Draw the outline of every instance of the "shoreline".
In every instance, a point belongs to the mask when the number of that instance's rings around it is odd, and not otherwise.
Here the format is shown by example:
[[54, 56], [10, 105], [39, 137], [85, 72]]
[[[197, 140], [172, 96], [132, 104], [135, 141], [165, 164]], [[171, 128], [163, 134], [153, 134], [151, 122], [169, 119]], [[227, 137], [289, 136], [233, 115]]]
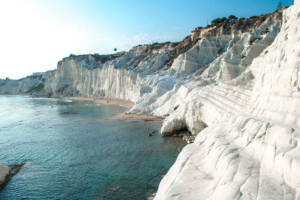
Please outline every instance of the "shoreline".
[[[89, 97], [60, 97], [61, 99], [68, 100], [82, 101], [86, 101], [104, 104], [105, 105], [115, 105], [127, 107], [127, 111], [124, 112], [107, 119], [108, 120], [123, 120], [142, 121], [150, 121], [163, 122], [164, 118], [162, 117], [156, 116], [149, 114], [131, 114], [126, 112], [131, 109], [135, 104], [134, 102], [127, 100], [118, 99], [110, 98]], [[1, 96], [22, 96], [36, 98], [30, 95], [18, 94], [16, 95], [0, 95]]]
[[134, 120], [145, 121], [154, 121], [161, 122], [165, 119], [163, 117], [153, 116], [155, 115], [143, 114], [132, 114], [128, 113], [124, 112], [126, 113], [122, 113], [118, 115], [114, 116], [110, 118], [109, 119], [109, 120], [113, 119], [114, 120], [131, 120], [136, 121]]
[[124, 106], [130, 109], [131, 108], [135, 105], [135, 103], [131, 101], [118, 99], [109, 98], [105, 98], [87, 97], [62, 97], [62, 99], [69, 100], [86, 101], [88, 101], [98, 103], [109, 105], [115, 105]]
[[[64, 97], [61, 99], [70, 100], [83, 101], [87, 101], [104, 104], [107, 105], [115, 105], [124, 106], [128, 108], [128, 110], [127, 111], [131, 109], [135, 104], [134, 102], [127, 100], [118, 99], [108, 98], [85, 97], [84, 97]], [[160, 117], [148, 114], [132, 114], [125, 112], [124, 112], [107, 119], [108, 120], [128, 120], [137, 121], [135, 120], [142, 121], [154, 121], [161, 122], [165, 119], [162, 117]]]
[[33, 97], [31, 95], [23, 94], [0, 94], [0, 96], [18, 96], [29, 97]]

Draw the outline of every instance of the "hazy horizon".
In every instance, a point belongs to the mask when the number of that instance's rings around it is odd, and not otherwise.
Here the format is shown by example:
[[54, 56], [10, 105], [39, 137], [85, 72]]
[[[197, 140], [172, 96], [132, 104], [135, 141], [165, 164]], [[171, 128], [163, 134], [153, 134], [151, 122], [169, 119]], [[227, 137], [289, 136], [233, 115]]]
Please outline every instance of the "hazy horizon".
[[[242, 2], [237, 0], [230, 0], [225, 2], [220, 0], [212, 0], [208, 2], [193, 0], [183, 2], [179, 0], [161, 2], [157, 0], [149, 2], [143, 2], [136, 0], [123, 1], [117, 0], [113, 2], [92, 0], [85, 1], [79, 0], [71, 1], [47, 0], [43, 1], [33, 0], [9, 0], [0, 2], [0, 20], [2, 27], [0, 41], [1, 45], [0, 50], [2, 58], [2, 65], [0, 69], [0, 78], [8, 78], [16, 79], [24, 77], [36, 72], [42, 72], [55, 69], [58, 61], [72, 54], [86, 54], [93, 53], [106, 54], [113, 53], [114, 47], [121, 51], [126, 51], [136, 45], [156, 42], [179, 41], [191, 33], [194, 28], [200, 26], [206, 26], [213, 18], [227, 16], [232, 14], [238, 17], [247, 17], [269, 13], [275, 11], [279, 1], [275, 0], [260, 1], [256, 0], [246, 0]], [[282, 5], [287, 6], [292, 4], [293, 0], [284, 0]]]

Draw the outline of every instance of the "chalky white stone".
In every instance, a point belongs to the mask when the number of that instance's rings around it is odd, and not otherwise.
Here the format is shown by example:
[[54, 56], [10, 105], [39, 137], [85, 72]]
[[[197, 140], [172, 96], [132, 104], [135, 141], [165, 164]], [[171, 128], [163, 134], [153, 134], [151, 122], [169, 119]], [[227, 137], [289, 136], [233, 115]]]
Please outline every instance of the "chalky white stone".
[[[257, 57], [241, 76], [240, 80], [235, 80], [224, 83], [217, 81], [215, 85], [210, 85], [197, 89], [197, 92], [192, 91], [187, 95], [185, 104], [193, 103], [195, 107], [193, 112], [183, 109], [184, 114], [173, 114], [166, 120], [164, 127], [169, 127], [180, 115], [183, 121], [193, 121], [201, 116], [198, 120], [206, 123], [209, 126], [199, 133], [194, 144], [187, 145], [180, 154], [177, 160], [160, 184], [155, 200], [166, 200], [170, 199], [195, 200], [207, 199], [216, 200], [227, 200], [238, 199], [249, 200], [256, 199], [263, 200], [267, 199], [278, 200], [300, 199], [300, 151], [299, 147], [300, 135], [300, 1], [296, 0], [295, 5], [284, 11], [283, 24], [280, 32], [274, 42]], [[187, 123], [190, 130], [194, 123]], [[247, 79], [247, 84], [242, 82]]]

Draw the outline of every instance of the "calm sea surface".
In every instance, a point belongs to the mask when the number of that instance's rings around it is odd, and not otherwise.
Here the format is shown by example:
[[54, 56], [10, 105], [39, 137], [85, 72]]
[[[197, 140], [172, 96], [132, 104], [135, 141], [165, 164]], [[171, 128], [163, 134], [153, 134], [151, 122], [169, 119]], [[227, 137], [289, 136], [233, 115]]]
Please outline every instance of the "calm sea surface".
[[151, 192], [155, 192], [162, 177], [174, 162], [183, 145], [182, 141], [172, 138], [163, 138], [156, 134], [152, 137], [148, 137], [147, 130], [158, 130], [162, 124], [155, 122], [108, 120], [106, 119], [127, 109], [123, 107], [110, 105], [103, 105], [81, 101], [67, 101], [54, 99], [4, 96], [0, 96], [0, 163], [4, 165], [25, 162], [27, 163], [0, 193], [0, 200], [51, 199], [103, 199], [110, 200], [117, 199], [144, 200]]

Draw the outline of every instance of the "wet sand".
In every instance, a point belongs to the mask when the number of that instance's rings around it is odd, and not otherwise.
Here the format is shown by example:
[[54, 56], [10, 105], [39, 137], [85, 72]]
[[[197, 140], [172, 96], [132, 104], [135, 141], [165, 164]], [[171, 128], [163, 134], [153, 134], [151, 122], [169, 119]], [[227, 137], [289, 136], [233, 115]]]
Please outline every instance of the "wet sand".
[[[102, 98], [84, 97], [64, 97], [64, 99], [70, 100], [89, 101], [90, 101], [103, 104], [112, 105], [117, 105], [124, 106], [128, 108], [128, 110], [132, 108], [135, 104], [136, 103], [126, 100], [116, 99], [106, 98]], [[156, 116], [145, 114], [130, 114], [125, 112], [115, 116], [109, 119], [126, 120], [134, 120], [153, 121], [163, 121], [164, 118]]]
[[64, 99], [71, 100], [89, 101], [90, 101], [103, 104], [114, 105], [118, 105], [128, 107], [129, 109], [133, 107], [134, 106], [134, 102], [129, 101], [125, 100], [118, 99], [102, 98], [85, 97], [64, 97]]
[[113, 117], [110, 119], [126, 120], [135, 120], [152, 121], [163, 121], [164, 118], [156, 116], [144, 114], [133, 114], [123, 113], [121, 114]]

